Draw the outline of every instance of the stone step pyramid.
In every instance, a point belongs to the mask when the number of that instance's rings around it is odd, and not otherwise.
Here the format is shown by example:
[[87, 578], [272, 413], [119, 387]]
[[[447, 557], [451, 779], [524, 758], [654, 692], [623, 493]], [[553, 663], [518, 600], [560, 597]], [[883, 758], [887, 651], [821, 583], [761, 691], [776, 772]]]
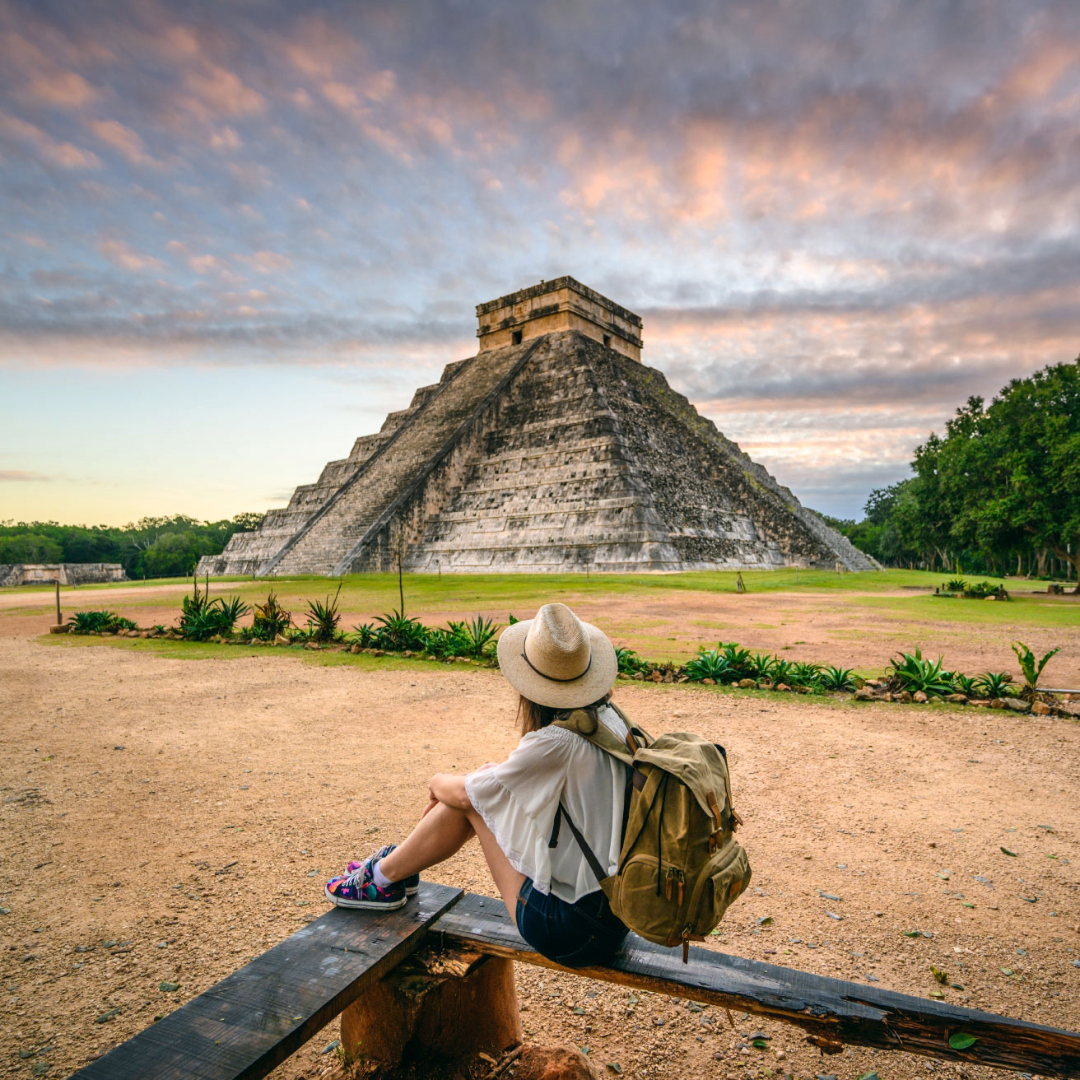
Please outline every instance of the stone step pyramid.
[[199, 574], [328, 575], [395, 568], [399, 553], [405, 570], [424, 572], [663, 571], [800, 567], [874, 569], [874, 563], [799, 502], [669, 386], [663, 374], [640, 363], [641, 319], [570, 278], [561, 278], [478, 306], [480, 349], [476, 356], [447, 366], [439, 383], [417, 390], [408, 409], [390, 415], [378, 433], [357, 439], [348, 458], [328, 463], [316, 484], [299, 487], [284, 510], [270, 510], [258, 532], [235, 534], [223, 554], [200, 560]]

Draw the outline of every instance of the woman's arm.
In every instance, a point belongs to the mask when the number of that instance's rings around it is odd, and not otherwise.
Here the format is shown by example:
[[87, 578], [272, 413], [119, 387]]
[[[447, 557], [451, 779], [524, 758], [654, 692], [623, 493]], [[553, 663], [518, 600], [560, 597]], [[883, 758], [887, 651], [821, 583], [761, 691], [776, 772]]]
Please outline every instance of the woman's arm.
[[465, 777], [454, 774], [435, 774], [429, 782], [429, 795], [432, 802], [440, 802], [459, 810], [472, 810], [472, 804], [466, 792]]

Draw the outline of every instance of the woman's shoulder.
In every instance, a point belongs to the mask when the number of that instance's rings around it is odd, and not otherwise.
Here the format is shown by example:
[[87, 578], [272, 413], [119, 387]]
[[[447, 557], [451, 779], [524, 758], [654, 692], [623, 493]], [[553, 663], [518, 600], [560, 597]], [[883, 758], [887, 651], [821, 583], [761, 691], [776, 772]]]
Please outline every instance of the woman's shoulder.
[[554, 744], [573, 745], [576, 740], [580, 741], [576, 733], [564, 728], [551, 725], [526, 733], [519, 742], [519, 748], [531, 745], [550, 745]]

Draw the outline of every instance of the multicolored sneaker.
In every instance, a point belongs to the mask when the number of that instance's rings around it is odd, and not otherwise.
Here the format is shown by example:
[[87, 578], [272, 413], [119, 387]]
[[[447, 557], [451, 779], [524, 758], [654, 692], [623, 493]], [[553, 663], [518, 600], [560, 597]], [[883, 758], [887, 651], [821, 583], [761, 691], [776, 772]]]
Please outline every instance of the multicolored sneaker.
[[[420, 878], [419, 874], [414, 874], [406, 878], [401, 882], [405, 887], [406, 894], [409, 896], [415, 895], [419, 891]], [[396, 849], [397, 845], [391, 844], [385, 846], [375, 853], [374, 857], [376, 861], [385, 857]], [[360, 868], [362, 863], [354, 861], [348, 864], [347, 873], [351, 874]]]
[[357, 870], [331, 880], [325, 885], [325, 896], [334, 904], [342, 907], [379, 910], [393, 910], [404, 906], [408, 900], [403, 883], [394, 883], [386, 889], [379, 888], [374, 880], [374, 867], [381, 856], [377, 853], [370, 856], [357, 866]]

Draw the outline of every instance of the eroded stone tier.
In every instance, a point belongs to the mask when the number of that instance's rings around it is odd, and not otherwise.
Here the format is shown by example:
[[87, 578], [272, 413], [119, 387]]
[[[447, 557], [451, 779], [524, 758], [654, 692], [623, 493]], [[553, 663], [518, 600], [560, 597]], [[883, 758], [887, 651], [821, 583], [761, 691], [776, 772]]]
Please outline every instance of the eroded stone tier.
[[447, 367], [438, 385], [418, 390], [408, 410], [391, 415], [378, 434], [358, 439], [348, 458], [327, 465], [317, 483], [298, 488], [286, 509], [271, 512], [258, 532], [235, 535], [223, 555], [201, 560], [200, 574], [328, 574], [392, 568], [399, 536], [407, 569], [423, 572], [563, 571], [591, 567], [599, 571], [740, 569], [798, 566], [869, 570], [875, 565], [728, 440], [656, 371], [578, 330], [569, 329], [490, 349]]

